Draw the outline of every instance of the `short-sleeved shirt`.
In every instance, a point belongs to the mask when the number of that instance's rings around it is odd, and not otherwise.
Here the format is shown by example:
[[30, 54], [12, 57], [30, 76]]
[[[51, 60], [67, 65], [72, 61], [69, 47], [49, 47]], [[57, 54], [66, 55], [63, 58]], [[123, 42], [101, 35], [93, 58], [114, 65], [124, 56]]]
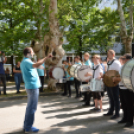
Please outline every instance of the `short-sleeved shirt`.
[[[103, 73], [103, 69], [101, 65], [102, 64], [98, 64], [98, 65], [94, 65], [94, 67], [93, 68], [97, 70], [95, 70], [94, 74], [94, 78], [97, 78], [101, 76], [100, 73], [104, 74]], [[98, 66], [98, 68], [96, 67]], [[98, 69], [96, 69], [96, 68], [97, 68]]]
[[15, 66], [15, 70], [21, 70], [20, 67]]
[[[65, 77], [68, 78], [71, 76], [69, 74], [66, 70], [65, 72]], [[68, 65], [65, 65], [64, 68], [67, 69], [68, 67]], [[71, 77], [70, 80], [73, 81], [74, 79], [74, 77]]]
[[90, 66], [92, 69], [92, 64], [90, 60], [88, 60], [84, 62], [84, 65]]
[[0, 74], [4, 75], [4, 73], [5, 75], [4, 66], [3, 62], [0, 62]]
[[103, 75], [105, 72], [105, 67], [103, 63], [101, 63], [101, 64], [103, 71]]
[[75, 62], [75, 64], [83, 65], [82, 64], [81, 62]]
[[[113, 63], [110, 65], [109, 64], [108, 71], [109, 70], [115, 70], [119, 72], [121, 67], [121, 63], [117, 60], [115, 59]], [[112, 61], [110, 62], [107, 63], [110, 64]]]
[[22, 61], [20, 66], [21, 68], [22, 75], [24, 80], [26, 90], [27, 89], [36, 89], [40, 88], [41, 84], [40, 83], [39, 77], [37, 71], [37, 69], [35, 68], [33, 68], [33, 64], [35, 64], [31, 61], [32, 60], [28, 58], [24, 58]]
[[[38, 75], [40, 76], [44, 76], [44, 69], [37, 69]], [[45, 68], [45, 64], [43, 62], [42, 66]]]
[[[121, 89], [127, 89], [124, 85], [122, 81], [119, 83], [120, 90]], [[119, 73], [121, 76], [121, 71], [123, 66], [121, 66]]]

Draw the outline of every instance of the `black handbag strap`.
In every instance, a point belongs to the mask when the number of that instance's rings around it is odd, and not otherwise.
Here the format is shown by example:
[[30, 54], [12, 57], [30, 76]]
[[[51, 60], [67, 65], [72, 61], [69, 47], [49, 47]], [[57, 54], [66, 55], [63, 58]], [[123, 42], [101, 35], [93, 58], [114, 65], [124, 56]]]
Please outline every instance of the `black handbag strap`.
[[101, 65], [97, 65], [97, 67], [95, 69], [93, 65], [93, 77], [94, 79], [95, 72], [99, 67]]
[[108, 61], [107, 66], [108, 64], [107, 72], [109, 70], [109, 66], [113, 64], [113, 62], [117, 59], [113, 59], [115, 60], [111, 60], [113, 61], [109, 63]]

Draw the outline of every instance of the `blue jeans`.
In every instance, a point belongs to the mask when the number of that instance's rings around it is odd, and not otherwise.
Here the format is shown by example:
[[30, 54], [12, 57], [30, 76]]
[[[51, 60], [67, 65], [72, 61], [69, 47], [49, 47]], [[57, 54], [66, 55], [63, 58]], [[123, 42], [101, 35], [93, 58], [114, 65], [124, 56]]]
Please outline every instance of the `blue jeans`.
[[24, 129], [28, 131], [30, 130], [33, 124], [34, 120], [34, 115], [37, 108], [38, 99], [39, 93], [39, 89], [26, 89], [27, 94], [28, 98], [26, 111], [25, 116], [24, 125]]
[[22, 78], [22, 77], [21, 73], [16, 73], [14, 75], [14, 79], [16, 84], [16, 88], [18, 92], [19, 91]]
[[117, 87], [106, 87], [107, 89], [107, 91], [109, 99], [110, 108], [108, 112], [108, 113], [112, 113], [112, 115], [115, 109], [115, 115], [119, 115], [120, 107], [119, 94], [119, 86], [115, 86]]

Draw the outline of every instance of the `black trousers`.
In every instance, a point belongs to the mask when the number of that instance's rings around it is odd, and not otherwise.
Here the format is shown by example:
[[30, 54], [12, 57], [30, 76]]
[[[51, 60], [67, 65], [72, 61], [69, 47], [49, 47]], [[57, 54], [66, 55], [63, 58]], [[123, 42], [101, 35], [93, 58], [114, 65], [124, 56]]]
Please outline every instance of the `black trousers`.
[[43, 92], [44, 86], [44, 76], [39, 76], [41, 84], [41, 87], [39, 88], [40, 92]]
[[107, 88], [107, 92], [108, 94], [110, 107], [108, 113], [112, 113], [112, 115], [115, 109], [115, 115], [117, 115], [118, 117], [120, 109], [119, 95], [119, 86], [118, 85], [115, 87], [105, 87]]
[[[3, 91], [5, 95], [6, 93], [6, 76], [2, 74], [0, 74], [0, 81], [2, 82], [3, 86]], [[0, 88], [0, 95], [1, 93], [1, 86]]]
[[92, 94], [92, 92], [86, 92], [85, 99], [85, 103], [86, 105], [90, 105]]
[[133, 99], [134, 101], [133, 97], [134, 93], [131, 91], [127, 89], [120, 89], [120, 100], [122, 107], [123, 112], [123, 116], [122, 120], [126, 120], [124, 121], [133, 123], [133, 111], [134, 113], [133, 106]]
[[[86, 105], [90, 105], [91, 98], [92, 96], [92, 92], [86, 92], [81, 94], [85, 95], [84, 96], [84, 100]], [[82, 84], [88, 84], [88, 82], [82, 82]]]
[[79, 81], [75, 78], [74, 80], [76, 92], [76, 96], [79, 97], [77, 96], [81, 96], [81, 92], [79, 91], [81, 83], [80, 81]]
[[66, 81], [68, 82], [64, 83], [64, 94], [67, 95], [69, 91], [69, 96], [71, 96], [71, 86], [73, 83], [73, 81]]

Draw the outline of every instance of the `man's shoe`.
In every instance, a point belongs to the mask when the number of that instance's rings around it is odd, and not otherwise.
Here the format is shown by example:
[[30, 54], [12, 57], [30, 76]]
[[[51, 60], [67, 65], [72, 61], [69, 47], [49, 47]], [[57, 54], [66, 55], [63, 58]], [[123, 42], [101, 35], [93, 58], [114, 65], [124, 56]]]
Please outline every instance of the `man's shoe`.
[[122, 120], [118, 122], [118, 124], [122, 124], [128, 122], [126, 120]]
[[79, 96], [74, 97], [77, 99], [81, 97]]
[[62, 96], [66, 96], [68, 94], [63, 93]]
[[85, 102], [84, 98], [83, 100], [79, 101], [81, 102]]
[[114, 114], [112, 113], [106, 113], [108, 114], [103, 114], [103, 116], [112, 116]]
[[91, 109], [91, 111], [96, 111], [100, 109], [98, 108], [95, 108]]
[[126, 123], [127, 124], [123, 127], [129, 128], [127, 127], [132, 127], [133, 125], [133, 123], [130, 122]]
[[103, 112], [103, 109], [98, 109], [100, 108], [96, 109], [95, 113], [96, 112], [99, 113]]
[[16, 94], [22, 93], [20, 91], [16, 91], [18, 92]]
[[32, 133], [30, 132], [36, 133], [40, 130], [34, 127], [33, 127], [29, 130], [25, 130], [25, 133]]
[[71, 98], [71, 95], [69, 95], [68, 98]]
[[119, 118], [121, 116], [117, 115], [113, 115], [110, 119], [114, 120], [115, 119]]

